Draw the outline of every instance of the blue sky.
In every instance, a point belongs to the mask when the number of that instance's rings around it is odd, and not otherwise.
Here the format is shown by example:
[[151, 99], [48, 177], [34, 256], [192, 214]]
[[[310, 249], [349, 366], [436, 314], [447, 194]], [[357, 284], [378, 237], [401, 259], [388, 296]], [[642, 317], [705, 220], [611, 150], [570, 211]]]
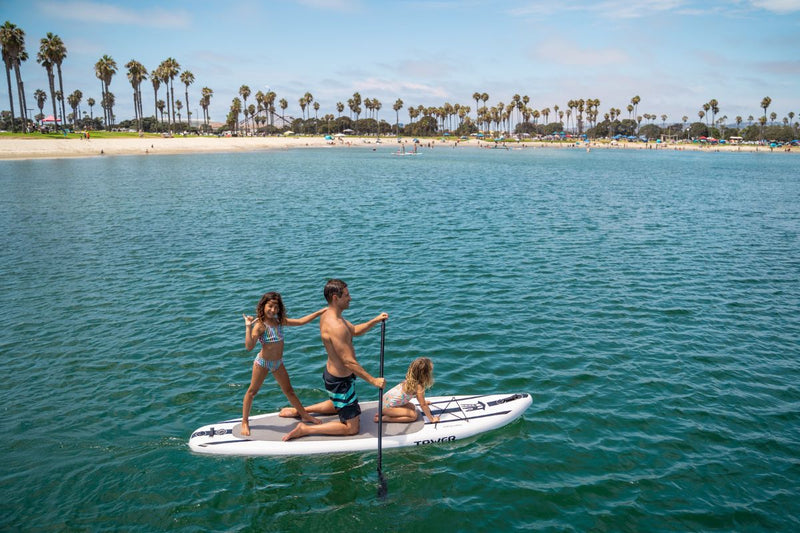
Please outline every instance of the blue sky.
[[[399, 120], [408, 121], [407, 106], [459, 103], [475, 108], [474, 91], [489, 93], [489, 104], [508, 103], [514, 94], [529, 95], [533, 109], [565, 105], [569, 99], [600, 98], [601, 115], [613, 106], [624, 110], [633, 95], [640, 95], [639, 113], [666, 114], [669, 122], [678, 122], [684, 114], [694, 121], [703, 103], [716, 98], [723, 116], [759, 116], [761, 98], [770, 96], [779, 120], [791, 111], [800, 116], [800, 0], [689, 0], [567, 2], [531, 0], [485, 1], [251, 0], [201, 1], [0, 0], [1, 17], [24, 29], [30, 60], [22, 65], [27, 93], [48, 87], [44, 69], [34, 62], [40, 39], [49, 31], [61, 36], [69, 53], [63, 65], [66, 93], [78, 89], [99, 101], [101, 84], [93, 75], [93, 65], [104, 53], [113, 57], [121, 69], [110, 85], [118, 103], [114, 110], [118, 119], [132, 118], [132, 92], [123, 65], [134, 58], [151, 70], [169, 56], [196, 75], [188, 97], [194, 113], [202, 86], [215, 90], [210, 111], [213, 121], [223, 121], [240, 85], [247, 84], [253, 92], [270, 89], [289, 102], [288, 114], [300, 115], [298, 99], [307, 91], [321, 104], [320, 114], [335, 113], [336, 102], [347, 102], [354, 92], [383, 102], [379, 117], [394, 122], [393, 102], [399, 97], [406, 103]], [[152, 86], [147, 82], [144, 97], [145, 112], [153, 108]], [[7, 92], [3, 83], [0, 108], [8, 109]]]

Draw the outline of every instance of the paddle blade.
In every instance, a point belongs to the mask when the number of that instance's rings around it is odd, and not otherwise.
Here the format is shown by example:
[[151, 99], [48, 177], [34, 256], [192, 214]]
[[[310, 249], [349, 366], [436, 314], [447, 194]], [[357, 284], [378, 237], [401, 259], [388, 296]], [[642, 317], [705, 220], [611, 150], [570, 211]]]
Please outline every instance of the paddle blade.
[[388, 494], [388, 487], [387, 482], [381, 470], [378, 470], [378, 474], [379, 482], [377, 494], [379, 499], [385, 499]]

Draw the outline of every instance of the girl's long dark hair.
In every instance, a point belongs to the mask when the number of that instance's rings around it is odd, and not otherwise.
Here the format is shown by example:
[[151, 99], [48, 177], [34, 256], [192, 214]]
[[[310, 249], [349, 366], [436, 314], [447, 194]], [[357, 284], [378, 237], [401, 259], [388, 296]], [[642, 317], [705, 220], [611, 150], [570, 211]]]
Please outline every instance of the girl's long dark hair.
[[275, 301], [278, 305], [278, 310], [275, 317], [275, 321], [279, 324], [284, 324], [286, 319], [286, 310], [282, 300], [281, 295], [277, 292], [267, 292], [260, 298], [256, 312], [257, 319], [266, 325], [266, 316], [264, 310], [264, 306], [271, 301]]

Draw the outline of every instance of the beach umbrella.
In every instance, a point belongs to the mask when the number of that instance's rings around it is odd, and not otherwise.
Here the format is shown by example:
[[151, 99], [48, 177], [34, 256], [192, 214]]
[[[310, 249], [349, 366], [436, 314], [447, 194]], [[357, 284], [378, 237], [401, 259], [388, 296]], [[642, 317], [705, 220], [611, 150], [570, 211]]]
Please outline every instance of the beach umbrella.
[[325, 140], [333, 140], [333, 137], [331, 135], [327, 135], [323, 138], [325, 138]]
[[339, 134], [335, 134], [335, 138], [336, 137], [340, 138], [346, 136], [342, 133], [337, 133]]
[[283, 133], [284, 136], [294, 135], [296, 133], [290, 130]]

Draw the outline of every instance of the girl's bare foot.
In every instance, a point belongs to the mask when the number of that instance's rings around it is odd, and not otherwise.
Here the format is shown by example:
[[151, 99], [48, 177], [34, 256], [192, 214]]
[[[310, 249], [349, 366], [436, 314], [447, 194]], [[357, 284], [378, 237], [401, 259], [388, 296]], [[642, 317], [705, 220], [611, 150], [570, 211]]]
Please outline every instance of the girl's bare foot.
[[279, 411], [279, 415], [280, 417], [291, 418], [298, 418], [299, 416], [298, 412], [297, 411], [294, 407], [285, 407]]
[[307, 414], [306, 416], [301, 417], [302, 421], [313, 424], [320, 424], [321, 422], [320, 420]]
[[249, 436], [250, 434], [250, 430], [248, 422], [243, 421], [241, 427], [241, 434], [244, 436]]
[[304, 436], [308, 434], [307, 430], [307, 426], [301, 422], [291, 431], [285, 435], [281, 440], [286, 441]]

